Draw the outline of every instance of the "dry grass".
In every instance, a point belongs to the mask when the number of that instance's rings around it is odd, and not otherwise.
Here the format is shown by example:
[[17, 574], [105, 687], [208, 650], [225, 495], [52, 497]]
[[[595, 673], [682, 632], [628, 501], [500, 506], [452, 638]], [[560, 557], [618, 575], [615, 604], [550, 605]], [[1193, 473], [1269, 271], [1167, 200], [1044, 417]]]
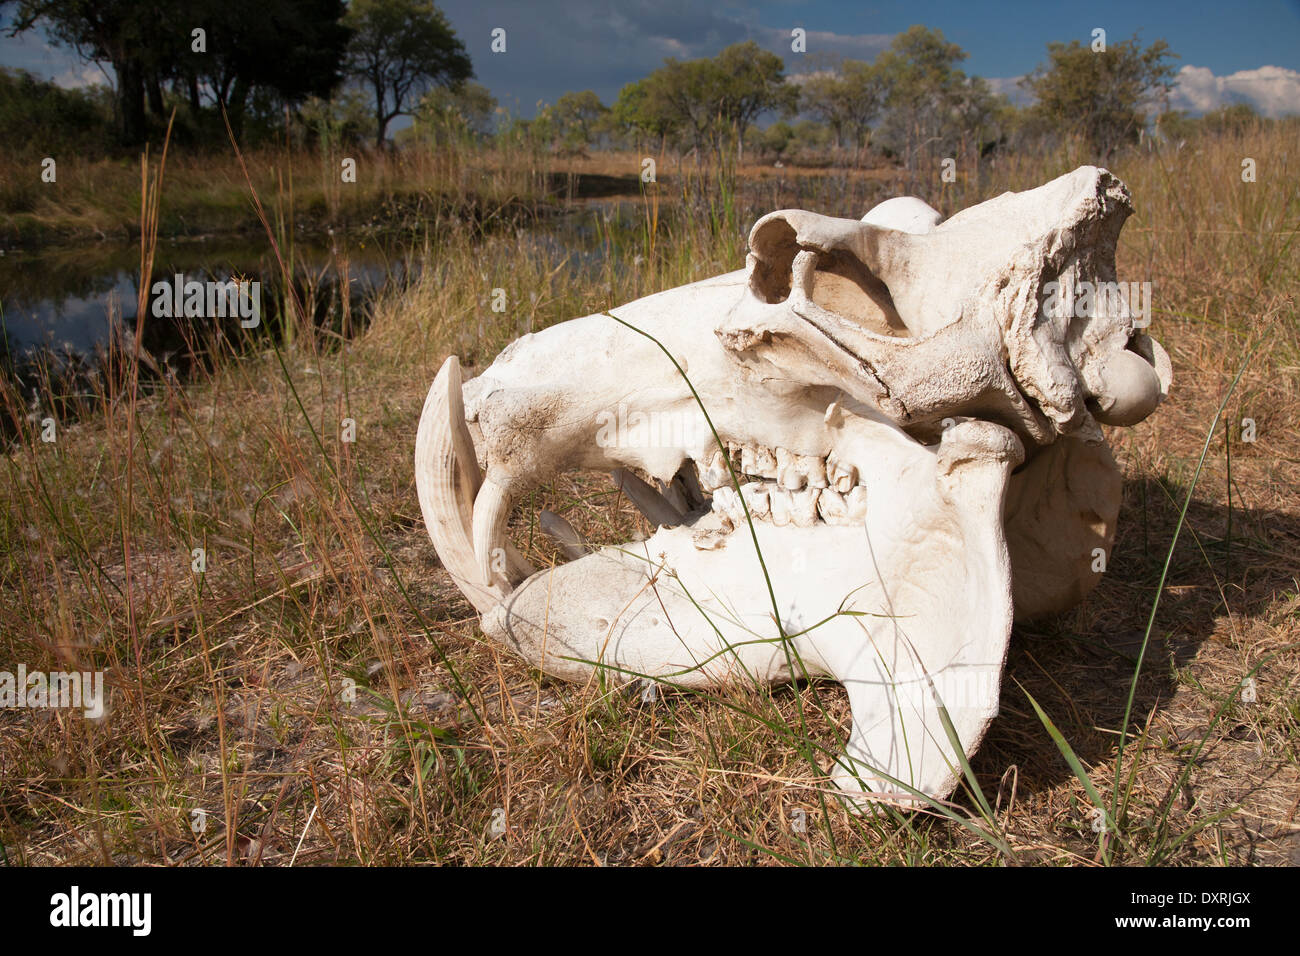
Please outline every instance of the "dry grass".
[[[834, 862], [926, 864], [1300, 863], [1300, 653], [1300, 441], [1297, 437], [1299, 142], [1277, 129], [1176, 151], [1134, 153], [1115, 164], [1139, 203], [1120, 246], [1120, 277], [1155, 283], [1156, 334], [1174, 357], [1173, 400], [1149, 421], [1111, 436], [1127, 482], [1120, 534], [1105, 581], [1076, 611], [1015, 630], [999, 715], [973, 765], [995, 814], [984, 821], [969, 793], [956, 797], [957, 814], [989, 836], [930, 813], [859, 820], [822, 798], [828, 785], [796, 731], [803, 710], [814, 741], [833, 748], [848, 726], [847, 701], [834, 683], [666, 697], [658, 701], [547, 680], [487, 641], [436, 560], [419, 518], [410, 466], [416, 423], [427, 385], [449, 351], [481, 366], [518, 333], [740, 265], [743, 230], [755, 210], [800, 202], [825, 212], [858, 215], [884, 186], [869, 178], [768, 181], [734, 196], [735, 182], [684, 183], [671, 213], [632, 235], [594, 218], [608, 249], [602, 265], [582, 269], [564, 250], [530, 235], [482, 237], [467, 226], [442, 229], [423, 252], [430, 264], [415, 287], [378, 301], [369, 333], [343, 347], [301, 334], [284, 350], [233, 348], [190, 387], [153, 386], [133, 408], [121, 389], [130, 365], [49, 445], [33, 422], [5, 458], [0, 668], [106, 670], [111, 709], [99, 723], [62, 710], [0, 710], [0, 841], [9, 862], [659, 864]], [[570, 478], [520, 508], [513, 536], [537, 563], [554, 558], [529, 523], [544, 502], [601, 541], [628, 535], [641, 520], [596, 480]], [[1066, 157], [1008, 159], [921, 194], [947, 212], [1008, 188], [1028, 188], [1076, 164]], [[1118, 832], [1101, 844], [1090, 828], [1088, 797], [1026, 699], [1027, 690], [1060, 728], [1097, 788], [1118, 808]], [[1136, 662], [1158, 596], [1121, 762], [1117, 745]], [[1224, 397], [1228, 399], [1198, 479], [1196, 462]], [[1259, 160], [1258, 183], [1241, 182], [1241, 156]], [[507, 289], [508, 313], [490, 312], [491, 289]], [[207, 548], [207, 572], [191, 574], [190, 551]], [[342, 419], [356, 420], [356, 443], [340, 442]], [[1241, 441], [1244, 417], [1256, 421], [1257, 442]], [[1242, 702], [1241, 681], [1254, 678], [1255, 702]], [[1191, 502], [1171, 553], [1185, 499]]]

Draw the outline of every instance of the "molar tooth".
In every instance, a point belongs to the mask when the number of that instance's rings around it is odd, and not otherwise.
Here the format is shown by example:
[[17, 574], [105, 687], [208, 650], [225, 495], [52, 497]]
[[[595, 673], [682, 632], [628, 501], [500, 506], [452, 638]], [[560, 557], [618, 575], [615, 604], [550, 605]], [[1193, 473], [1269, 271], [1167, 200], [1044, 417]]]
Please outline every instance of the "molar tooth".
[[752, 518], [766, 518], [770, 513], [770, 498], [769, 493], [761, 483], [751, 482], [741, 486], [741, 494], [749, 508]]
[[860, 520], [866, 517], [867, 511], [867, 487], [862, 485], [855, 485], [846, 497], [846, 505], [849, 517], [855, 520]]
[[777, 478], [777, 464], [775, 456], [769, 449], [751, 442], [743, 446], [741, 450], [741, 469], [745, 474], [772, 479]]
[[825, 522], [829, 524], [840, 524], [845, 523], [847, 516], [847, 509], [843, 495], [836, 490], [828, 488], [822, 491], [817, 503], [818, 511]]
[[779, 488], [772, 488], [769, 495], [772, 522], [779, 527], [790, 523], [793, 507], [791, 493], [787, 490]]
[[791, 490], [798, 490], [804, 486], [804, 476], [798, 467], [797, 456], [782, 448], [776, 448], [776, 466], [778, 481], [781, 487]]
[[844, 463], [833, 457], [828, 457], [826, 466], [829, 484], [842, 494], [848, 494], [856, 483], [857, 475], [857, 468], [851, 464]]
[[719, 488], [730, 484], [731, 479], [726, 465], [727, 457], [722, 451], [716, 451], [712, 456], [706, 467], [700, 470], [700, 482], [702, 489], [706, 492], [711, 492]]
[[818, 489], [811, 488], [796, 492], [792, 496], [791, 516], [798, 527], [811, 527], [816, 523], [817, 515], [817, 504], [820, 493]]
[[712, 511], [734, 521], [734, 514], [739, 509], [739, 505], [735, 490], [729, 486], [722, 486], [714, 491], [712, 502]]
[[809, 487], [820, 489], [826, 488], [829, 484], [826, 472], [826, 466], [824, 460], [818, 457], [801, 455], [797, 457], [797, 465], [805, 476]]

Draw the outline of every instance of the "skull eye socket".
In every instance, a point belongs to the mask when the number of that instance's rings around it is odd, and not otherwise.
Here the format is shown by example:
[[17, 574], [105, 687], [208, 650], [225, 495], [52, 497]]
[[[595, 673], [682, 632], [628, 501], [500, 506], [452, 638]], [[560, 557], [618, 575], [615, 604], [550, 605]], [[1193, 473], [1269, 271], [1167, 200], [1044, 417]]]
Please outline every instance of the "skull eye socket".
[[764, 242], [756, 245], [756, 254], [751, 254], [748, 283], [751, 293], [761, 302], [771, 305], [787, 302], [796, 286], [801, 286], [802, 297], [823, 309], [868, 331], [892, 337], [907, 337], [910, 330], [899, 314], [887, 285], [847, 250], [839, 249], [816, 255], [816, 266], [800, 280], [794, 275], [804, 261], [796, 261], [803, 251], [795, 240], [795, 231], [785, 223], [773, 222], [763, 235]]
[[817, 305], [872, 332], [890, 336], [909, 336], [909, 329], [899, 314], [887, 285], [855, 257], [843, 250], [836, 250], [830, 254], [821, 256], [816, 270], [813, 274], [813, 286], [808, 297]]
[[796, 239], [796, 231], [790, 224], [780, 220], [773, 220], [755, 234], [749, 259], [749, 287], [753, 295], [764, 304], [778, 304], [785, 301], [791, 293], [794, 260], [800, 249]]

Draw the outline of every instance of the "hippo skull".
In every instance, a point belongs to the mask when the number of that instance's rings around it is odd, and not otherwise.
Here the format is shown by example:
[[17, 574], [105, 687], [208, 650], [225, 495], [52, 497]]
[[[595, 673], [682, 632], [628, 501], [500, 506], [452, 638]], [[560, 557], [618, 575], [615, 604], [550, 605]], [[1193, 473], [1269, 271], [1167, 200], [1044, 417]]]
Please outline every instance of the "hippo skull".
[[[426, 401], [417, 436], [416, 477], [423, 516], [442, 563], [481, 616], [483, 630], [547, 673], [570, 679], [655, 680], [687, 688], [829, 676], [846, 686], [853, 728], [831, 776], [855, 801], [946, 798], [958, 783], [960, 750], [972, 754], [995, 713], [1012, 619], [1068, 608], [1092, 588], [1097, 551], [1109, 552], [1120, 499], [1120, 476], [1098, 424], [1131, 424], [1149, 415], [1169, 390], [1169, 362], [1119, 297], [1097, 297], [1103, 308], [1076, 308], [1086, 289], [1115, 285], [1115, 241], [1131, 208], [1126, 187], [1104, 169], [1084, 167], [1029, 192], [1004, 194], [940, 222], [939, 214], [915, 198], [888, 200], [857, 221], [786, 209], [762, 217], [751, 230], [746, 268], [524, 336], [507, 347], [481, 375], [463, 385], [455, 356], [443, 364]], [[589, 548], [562, 517], [544, 511], [539, 522], [571, 560], [536, 573], [506, 537], [507, 522], [520, 495], [559, 472], [605, 470], [658, 529], [648, 540]]]

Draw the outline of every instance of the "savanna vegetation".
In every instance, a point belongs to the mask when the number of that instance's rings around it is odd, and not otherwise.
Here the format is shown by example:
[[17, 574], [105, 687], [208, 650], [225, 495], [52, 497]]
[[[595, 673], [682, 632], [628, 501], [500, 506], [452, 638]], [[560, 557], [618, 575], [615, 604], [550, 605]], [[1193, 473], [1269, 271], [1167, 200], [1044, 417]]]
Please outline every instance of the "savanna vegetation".
[[[262, 329], [191, 329], [192, 374], [178, 377], [141, 346], [141, 320], [71, 392], [52, 370], [31, 389], [0, 379], [0, 405], [10, 426], [0, 487], [0, 663], [106, 672], [107, 713], [0, 709], [0, 858], [10, 863], [943, 864], [1271, 864], [1300, 862], [1296, 793], [1300, 793], [1300, 442], [1298, 438], [1300, 125], [1228, 110], [1202, 118], [1148, 114], [1142, 101], [1167, 79], [1158, 45], [1118, 44], [1110, 72], [1062, 47], [1047, 54], [1036, 107], [1014, 110], [958, 68], [963, 54], [936, 31], [913, 27], [873, 64], [841, 63], [792, 82], [777, 62], [747, 51], [665, 66], [606, 106], [593, 94], [573, 93], [526, 120], [502, 115], [457, 67], [423, 77], [419, 99], [367, 97], [364, 82], [311, 99], [247, 77], [241, 130], [216, 144], [182, 135], [233, 104], [186, 98], [192, 77], [141, 61], [140, 107], [150, 150], [141, 158], [110, 98], [0, 76], [0, 131], [67, 114], [56, 191], [26, 186], [45, 146], [4, 160], [1, 212], [8, 236], [129, 232], [147, 277], [159, 235], [220, 213], [291, 261], [296, 222], [334, 230], [340, 264], [386, 203], [396, 208], [414, 270], [353, 317], [345, 295], [327, 328], [293, 295]], [[614, 687], [567, 685], [538, 674], [486, 639], [432, 552], [415, 497], [410, 456], [426, 388], [451, 352], [474, 372], [519, 334], [743, 265], [746, 231], [759, 214], [789, 205], [856, 217], [885, 197], [911, 191], [948, 214], [1009, 189], [1026, 189], [1103, 156], [1136, 197], [1119, 249], [1119, 277], [1153, 283], [1153, 329], [1175, 364], [1174, 394], [1151, 420], [1109, 435], [1125, 476], [1125, 509], [1105, 580], [1079, 609], [1015, 629], [998, 716], [954, 799], [910, 814], [851, 815], [830, 794], [823, 754], [847, 734], [848, 701], [834, 683], [665, 694], [652, 702]], [[545, 506], [600, 543], [652, 530], [601, 478], [569, 476], [542, 489], [516, 513], [512, 539], [538, 567], [561, 559], [534, 522]], [[599, 254], [583, 259], [528, 225], [582, 192], [582, 180], [629, 184], [630, 203], [579, 210]], [[397, 101], [412, 107], [414, 125], [372, 149]], [[76, 142], [81, 129], [104, 131], [99, 154]], [[357, 183], [338, 179], [341, 159], [356, 154]], [[172, 143], [154, 138], [175, 108]], [[1113, 825], [1093, 831], [1098, 806]]]

